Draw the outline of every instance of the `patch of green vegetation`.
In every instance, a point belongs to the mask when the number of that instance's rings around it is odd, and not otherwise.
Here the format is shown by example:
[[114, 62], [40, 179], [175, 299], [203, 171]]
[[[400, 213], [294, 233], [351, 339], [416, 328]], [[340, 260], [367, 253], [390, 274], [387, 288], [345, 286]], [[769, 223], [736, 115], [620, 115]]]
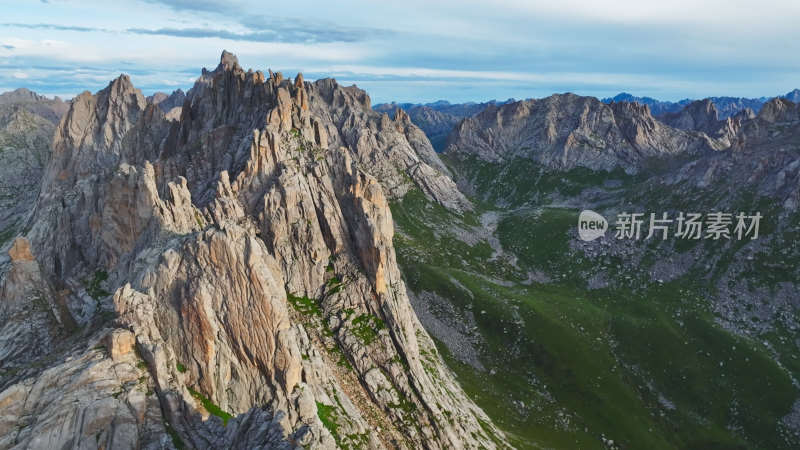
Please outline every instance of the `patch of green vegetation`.
[[341, 440], [340, 447], [344, 449], [356, 449], [369, 448], [370, 441], [368, 434], [348, 434]]
[[388, 407], [391, 409], [398, 409], [403, 411], [407, 414], [412, 414], [414, 410], [413, 405], [403, 396], [399, 396], [400, 399], [398, 403], [388, 403]]
[[211, 414], [222, 419], [224, 425], [226, 426], [228, 422], [233, 416], [230, 414], [224, 411], [210, 400], [198, 392], [190, 388], [187, 388], [192, 396], [199, 400], [205, 409]]
[[352, 366], [345, 356], [341, 349], [337, 345], [333, 345], [335, 346], [326, 347], [326, 349], [330, 355], [334, 357], [336, 364], [340, 367], [342, 367], [352, 371], [354, 370]]
[[[305, 296], [299, 297], [287, 292], [287, 298], [294, 309], [305, 317], [303, 322], [308, 326], [316, 327], [324, 338], [333, 338], [333, 333], [327, 321], [322, 319], [323, 315], [319, 304], [314, 300]], [[330, 344], [330, 339], [323, 340], [329, 343], [324, 346], [328, 352], [334, 359], [338, 366], [353, 370], [352, 366], [336, 343]]]
[[337, 293], [341, 291], [342, 285], [340, 284], [329, 289], [326, 293], [327, 296], [329, 296]]
[[86, 288], [86, 292], [95, 300], [99, 300], [110, 295], [111, 294], [100, 286], [108, 279], [108, 273], [102, 270], [96, 270], [90, 280], [84, 277], [79, 280]]
[[401, 364], [406, 371], [409, 371], [410, 369], [408, 362], [405, 357], [406, 356], [399, 354], [397, 354], [389, 360], [388, 363], [397, 363]]
[[11, 239], [15, 235], [16, 229], [16, 221], [15, 224], [9, 225], [0, 232], [0, 246], [2, 246]]
[[170, 423], [165, 420], [164, 422], [165, 426], [165, 430], [170, 437], [173, 445], [177, 450], [182, 450], [186, 448], [185, 444], [176, 430], [172, 427]]
[[490, 276], [505, 278], [510, 277], [523, 277], [522, 273], [503, 258], [492, 261], [492, 265], [485, 263], [493, 257], [493, 248], [485, 241], [467, 243], [460, 239], [452, 232], [447, 232], [443, 230], [470, 230], [478, 224], [478, 219], [468, 214], [460, 216], [427, 199], [419, 188], [413, 188], [400, 200], [390, 200], [392, 215], [402, 232], [395, 234], [393, 243], [402, 245], [405, 251], [414, 253], [413, 257], [416, 261], [428, 263], [436, 267], [463, 266], [467, 270], [485, 273]]
[[302, 314], [310, 316], [322, 317], [322, 312], [317, 302], [314, 300], [305, 296], [301, 297], [296, 296], [290, 293], [287, 293], [287, 298], [292, 306], [299, 312]]
[[316, 402], [318, 416], [323, 425], [328, 429], [338, 444], [340, 440], [338, 428], [337, 418], [335, 414], [336, 408], [333, 406], [326, 405], [319, 402]]
[[592, 170], [580, 167], [565, 171], [559, 171], [546, 168], [529, 158], [520, 157], [504, 163], [493, 163], [482, 161], [475, 157], [469, 157], [462, 159], [445, 154], [440, 157], [460, 179], [471, 182], [479, 194], [477, 201], [493, 207], [514, 208], [528, 204], [542, 203], [548, 196], [557, 193], [568, 196], [578, 195], [586, 189], [612, 183], [614, 187], [608, 188], [622, 190], [642, 180], [641, 176], [630, 175], [618, 168], [610, 172]]
[[180, 363], [176, 363], [176, 369], [181, 373], [185, 373], [187, 370], [186, 366]]
[[573, 230], [578, 221], [578, 211], [555, 208], [544, 208], [537, 211], [525, 211], [509, 215], [498, 222], [497, 235], [503, 248], [512, 252], [518, 259], [520, 263], [528, 267], [537, 269], [550, 275], [562, 278], [569, 277], [571, 282], [581, 282], [580, 271], [587, 268], [591, 268], [589, 261], [584, 259], [582, 254], [570, 251], [570, 243], [572, 236], [568, 233]]
[[327, 285], [328, 289], [325, 295], [329, 296], [339, 292], [344, 285], [344, 282], [335, 274], [329, 281], [328, 279]]
[[19, 374], [23, 368], [21, 367], [15, 367], [13, 368], [12, 368], [0, 371], [0, 377], [4, 377], [12, 378]]
[[386, 329], [386, 326], [382, 320], [370, 314], [363, 314], [352, 320], [353, 327], [352, 331], [354, 336], [362, 343], [367, 346], [371, 345], [378, 337], [378, 331]]
[[398, 174], [406, 183], [413, 184], [413, 181], [406, 171], [401, 168], [395, 165], [395, 169]]

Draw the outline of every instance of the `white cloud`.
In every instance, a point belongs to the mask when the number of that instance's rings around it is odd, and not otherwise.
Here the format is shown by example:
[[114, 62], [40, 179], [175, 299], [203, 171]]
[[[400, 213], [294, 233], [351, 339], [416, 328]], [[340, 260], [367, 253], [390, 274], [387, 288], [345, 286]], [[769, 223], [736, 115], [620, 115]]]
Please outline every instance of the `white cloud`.
[[[376, 97], [413, 96], [416, 88], [430, 96], [438, 92], [478, 101], [503, 96], [527, 97], [568, 90], [599, 95], [610, 90], [634, 90], [636, 94], [672, 98], [711, 95], [776, 95], [795, 87], [800, 61], [793, 57], [800, 41], [800, 29], [794, 23], [800, 15], [800, 2], [774, 1], [764, 5], [742, 0], [608, 1], [586, 0], [547, 1], [539, 0], [455, 1], [366, 2], [355, 0], [335, 2], [310, 1], [302, 10], [287, 1], [271, 4], [263, 23], [244, 20], [263, 10], [263, 1], [238, 1], [235, 9], [209, 1], [167, 0], [90, 2], [85, 0], [47, 4], [10, 0], [4, 3], [2, 22], [31, 25], [27, 27], [0, 25], [0, 68], [6, 67], [3, 78], [25, 73], [30, 84], [63, 92], [76, 86], [95, 90], [120, 73], [130, 73], [135, 83], [146, 89], [188, 87], [203, 66], [213, 69], [223, 48], [236, 53], [243, 68], [280, 70], [290, 75], [297, 71], [366, 82]], [[133, 34], [126, 29], [194, 29], [227, 30], [235, 36], [278, 27], [289, 32], [321, 24], [331, 33], [317, 35], [333, 39], [344, 30], [358, 30], [359, 36], [351, 42], [259, 42], [225, 39], [212, 32], [200, 37]], [[84, 71], [58, 69], [81, 66]]]

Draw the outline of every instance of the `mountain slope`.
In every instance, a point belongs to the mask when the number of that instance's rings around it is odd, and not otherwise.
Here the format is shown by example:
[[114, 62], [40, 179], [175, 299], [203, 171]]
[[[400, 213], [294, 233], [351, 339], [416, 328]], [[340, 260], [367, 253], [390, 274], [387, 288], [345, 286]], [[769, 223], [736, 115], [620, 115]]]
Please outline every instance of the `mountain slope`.
[[[798, 105], [779, 98], [767, 102], [758, 114], [719, 120], [713, 102], [695, 102], [674, 118], [673, 127], [651, 116], [647, 107], [622, 102], [598, 108], [596, 99], [559, 95], [550, 98], [489, 109], [456, 127], [444, 158], [459, 186], [475, 204], [474, 214], [453, 215], [420, 196], [407, 196], [391, 205], [398, 224], [398, 261], [412, 293], [412, 303], [466, 389], [520, 448], [795, 448], [800, 442], [800, 365], [797, 361], [800, 300], [797, 194], [800, 121]], [[758, 239], [679, 239], [673, 222], [668, 239], [646, 239], [649, 213], [666, 213], [673, 221], [681, 212], [763, 214]], [[589, 243], [578, 238], [577, 225], [581, 210], [594, 210], [610, 221], [605, 237]], [[644, 213], [641, 239], [615, 239], [616, 217], [623, 213]]]
[[188, 94], [179, 121], [170, 121], [122, 75], [97, 94], [80, 94], [58, 128], [28, 234], [15, 240], [0, 288], [0, 336], [17, 350], [2, 355], [0, 442], [4, 446], [96, 446], [187, 447], [346, 448], [506, 448], [505, 438], [459, 387], [411, 309], [392, 246], [393, 224], [386, 197], [399, 198], [412, 188], [456, 211], [472, 207], [456, 189], [422, 133], [407, 121], [392, 121], [370, 110], [368, 95], [355, 88], [342, 88], [331, 79], [310, 83], [240, 69], [234, 56], [225, 52], [215, 71], [205, 71]]

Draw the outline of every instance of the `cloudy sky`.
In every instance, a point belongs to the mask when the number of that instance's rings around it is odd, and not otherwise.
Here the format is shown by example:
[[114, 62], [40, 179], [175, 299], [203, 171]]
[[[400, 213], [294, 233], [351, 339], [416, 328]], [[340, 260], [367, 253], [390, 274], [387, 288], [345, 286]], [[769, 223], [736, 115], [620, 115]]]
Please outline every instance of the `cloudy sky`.
[[70, 97], [87, 89], [95, 92], [123, 72], [146, 94], [190, 87], [202, 68], [214, 69], [224, 48], [236, 54], [244, 68], [281, 70], [289, 77], [303, 71], [306, 80], [332, 76], [344, 84], [356, 84], [369, 92], [374, 103], [394, 100], [424, 102], [445, 99], [456, 102], [496, 99], [542, 97], [559, 91], [606, 97], [623, 91], [668, 100], [724, 95], [756, 97], [780, 95], [800, 86], [800, 26], [800, 1], [681, 0], [587, 0], [401, 1], [317, 1], [105, 0], [3, 0], [0, 17], [0, 92], [24, 86], [43, 94]]

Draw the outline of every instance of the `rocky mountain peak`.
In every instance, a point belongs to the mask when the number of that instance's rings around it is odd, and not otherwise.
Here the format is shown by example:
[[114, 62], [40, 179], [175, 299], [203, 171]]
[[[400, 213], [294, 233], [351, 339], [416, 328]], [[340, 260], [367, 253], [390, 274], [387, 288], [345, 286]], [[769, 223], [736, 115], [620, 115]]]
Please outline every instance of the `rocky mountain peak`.
[[57, 96], [51, 99], [25, 88], [19, 88], [13, 91], [0, 94], [0, 105], [13, 105], [20, 108], [51, 121], [56, 125], [69, 108], [69, 103], [65, 102]]
[[146, 99], [141, 92], [141, 91], [135, 88], [128, 75], [122, 74], [118, 77], [110, 82], [108, 89], [108, 101], [114, 103], [118, 102], [127, 103], [134, 101], [140, 106], [142, 106], [146, 103]]
[[648, 121], [653, 119], [650, 107], [651, 105], [634, 102], [630, 102], [625, 100], [617, 100], [610, 105], [614, 111], [622, 116], [631, 117], [638, 116], [643, 120]]
[[410, 117], [409, 116], [403, 109], [399, 108], [397, 108], [395, 112], [395, 120], [400, 123], [406, 124], [407, 123], [411, 123]]
[[789, 100], [795, 103], [800, 103], [800, 89], [793, 89], [793, 90], [787, 93], [784, 97]]
[[79, 178], [84, 174], [110, 170], [121, 161], [136, 160], [145, 155], [139, 155], [122, 139], [136, 126], [146, 109], [148, 104], [141, 91], [135, 88], [127, 75], [121, 75], [95, 95], [85, 92], [76, 97], [56, 130], [51, 158], [53, 162], [49, 164], [43, 182], [46, 187], [57, 180], [61, 182], [71, 182]]
[[678, 129], [703, 132], [710, 136], [715, 136], [721, 132], [720, 130], [725, 127], [726, 121], [720, 120], [718, 110], [712, 100], [707, 99], [692, 102], [678, 112], [666, 113], [661, 116], [660, 120], [666, 124]]
[[220, 62], [217, 70], [232, 70], [236, 68], [240, 68], [238, 61], [238, 59], [234, 54], [224, 50], [223, 51], [220, 58]]
[[798, 105], [791, 101], [785, 98], [776, 97], [766, 102], [757, 116], [760, 120], [771, 123], [778, 122], [790, 122], [797, 121], [800, 117], [798, 117]]
[[181, 89], [176, 89], [170, 95], [163, 92], [158, 92], [146, 98], [148, 102], [158, 106], [165, 114], [170, 112], [175, 108], [179, 108], [183, 106], [186, 96], [185, 92]]
[[[371, 110], [366, 92], [328, 80], [306, 83], [299, 74], [294, 83], [241, 70], [232, 55], [224, 53], [218, 70], [203, 73], [187, 96], [181, 115], [173, 123], [122, 75], [96, 94], [79, 95], [59, 126], [26, 241], [14, 243], [11, 276], [3, 277], [0, 292], [15, 293], [4, 314], [23, 318], [35, 291], [53, 312], [36, 316], [27, 332], [0, 327], [0, 338], [11, 332], [15, 341], [58, 342], [62, 328], [85, 330], [62, 351], [80, 356], [52, 362], [45, 373], [25, 371], [1, 385], [0, 399], [21, 395], [31, 399], [3, 412], [10, 417], [38, 417], [18, 441], [25, 447], [34, 435], [51, 443], [70, 442], [81, 447], [84, 438], [108, 447], [119, 441], [147, 448], [176, 436], [192, 447], [334, 447], [483, 448], [507, 447], [506, 439], [458, 386], [413, 312], [395, 257], [392, 214], [387, 202], [415, 189], [457, 212], [469, 208], [421, 131], [410, 123], [385, 125], [384, 116]], [[20, 361], [57, 348], [15, 344]], [[109, 407], [93, 420], [77, 420], [97, 411], [97, 399], [107, 399]], [[149, 388], [115, 392], [132, 380]], [[41, 375], [45, 381], [41, 390], [25, 380]], [[101, 387], [82, 378], [112, 380]], [[337, 416], [335, 428], [321, 417]]]
[[47, 98], [36, 93], [26, 88], [18, 88], [13, 91], [7, 92], [0, 94], [0, 103], [10, 104], [13, 103], [23, 103], [47, 100]]
[[169, 95], [165, 93], [161, 92], [158, 92], [149, 97], [148, 95], [147, 100], [150, 102], [157, 105], [161, 103], [169, 97]]
[[742, 121], [749, 120], [755, 118], [756, 116], [755, 112], [750, 108], [744, 108], [739, 112], [735, 114], [732, 118], [741, 120]]

